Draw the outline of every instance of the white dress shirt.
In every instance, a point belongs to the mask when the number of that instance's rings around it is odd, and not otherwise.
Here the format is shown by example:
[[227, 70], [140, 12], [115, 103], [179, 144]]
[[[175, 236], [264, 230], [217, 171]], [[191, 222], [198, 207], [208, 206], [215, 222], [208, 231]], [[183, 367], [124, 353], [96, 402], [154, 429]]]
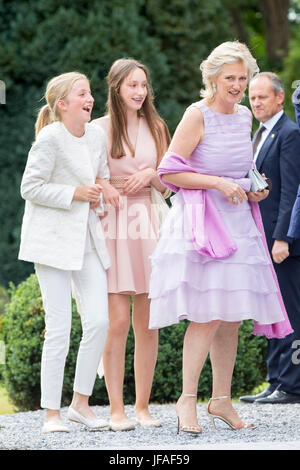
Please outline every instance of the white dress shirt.
[[283, 110], [282, 110], [277, 113], [270, 119], [264, 123], [260, 123], [260, 128], [262, 125], [266, 128], [265, 129], [262, 133], [261, 139], [257, 147], [256, 151], [254, 155], [254, 162], [257, 159], [259, 152], [268, 136], [275, 125], [281, 117], [284, 112]]

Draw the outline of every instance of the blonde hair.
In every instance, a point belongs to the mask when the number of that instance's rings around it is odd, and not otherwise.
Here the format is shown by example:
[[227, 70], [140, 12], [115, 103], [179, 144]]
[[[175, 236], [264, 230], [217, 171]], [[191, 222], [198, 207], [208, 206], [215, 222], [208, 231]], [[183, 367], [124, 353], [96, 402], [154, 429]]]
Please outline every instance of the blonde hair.
[[119, 92], [122, 82], [134, 69], [139, 68], [143, 70], [146, 76], [147, 84], [147, 95], [141, 109], [138, 114], [145, 117], [156, 146], [158, 159], [163, 155], [171, 139], [167, 126], [156, 110], [154, 104], [154, 95], [151, 83], [149, 71], [145, 65], [131, 58], [124, 58], [114, 61], [106, 78], [108, 85], [108, 97], [106, 105], [106, 110], [111, 122], [111, 154], [112, 158], [120, 158], [125, 155], [122, 141], [124, 141], [130, 150], [133, 157], [134, 155], [134, 149], [131, 144], [128, 136], [127, 127], [127, 119], [126, 110]]
[[229, 64], [237, 62], [243, 62], [247, 68], [248, 82], [259, 70], [257, 63], [246, 45], [237, 41], [229, 42], [229, 41], [221, 44], [215, 48], [207, 58], [200, 65], [200, 69], [202, 73], [203, 81], [205, 88], [199, 92], [201, 96], [209, 101], [213, 101], [215, 92], [213, 88], [211, 79], [219, 75], [222, 70], [222, 66], [225, 64]]
[[39, 112], [35, 125], [35, 133], [36, 137], [42, 128], [55, 121], [62, 120], [57, 106], [58, 101], [65, 98], [71, 89], [73, 85], [77, 80], [84, 79], [88, 80], [84, 74], [77, 72], [68, 72], [55, 77], [51, 79], [47, 85], [46, 90], [44, 97], [46, 100], [47, 104], [42, 107]]

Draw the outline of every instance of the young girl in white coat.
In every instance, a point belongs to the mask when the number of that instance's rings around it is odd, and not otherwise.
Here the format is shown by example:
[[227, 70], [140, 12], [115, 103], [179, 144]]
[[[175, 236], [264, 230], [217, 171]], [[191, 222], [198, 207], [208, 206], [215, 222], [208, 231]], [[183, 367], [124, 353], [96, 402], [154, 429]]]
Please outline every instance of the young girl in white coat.
[[111, 264], [104, 240], [101, 223], [99, 219], [101, 186], [95, 183], [97, 177], [110, 179], [106, 156], [106, 138], [103, 131], [96, 125], [89, 123], [94, 100], [91, 94], [89, 82], [85, 75], [72, 71], [54, 78], [48, 84], [45, 96], [47, 103], [40, 111], [36, 124], [36, 139], [30, 151], [21, 185], [21, 194], [26, 201], [22, 229], [19, 259], [34, 263], [42, 294], [46, 329], [41, 365], [41, 407], [47, 410], [42, 432], [69, 431], [60, 416], [60, 408], [65, 362], [69, 347], [71, 323], [71, 283], [79, 299], [83, 333], [77, 359], [73, 399], [68, 411], [68, 419], [82, 423], [92, 430], [108, 427], [107, 421], [96, 417], [88, 402], [93, 390], [97, 369], [107, 337], [108, 320], [106, 270]]

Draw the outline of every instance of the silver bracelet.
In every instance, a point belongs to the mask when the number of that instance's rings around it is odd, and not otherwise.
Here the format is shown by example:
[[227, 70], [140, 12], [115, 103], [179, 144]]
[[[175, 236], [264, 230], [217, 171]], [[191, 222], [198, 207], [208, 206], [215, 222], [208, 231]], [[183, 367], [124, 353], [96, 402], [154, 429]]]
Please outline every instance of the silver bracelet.
[[163, 199], [167, 199], [171, 194], [173, 192], [168, 188], [166, 188], [166, 189], [162, 194], [162, 196], [165, 198]]

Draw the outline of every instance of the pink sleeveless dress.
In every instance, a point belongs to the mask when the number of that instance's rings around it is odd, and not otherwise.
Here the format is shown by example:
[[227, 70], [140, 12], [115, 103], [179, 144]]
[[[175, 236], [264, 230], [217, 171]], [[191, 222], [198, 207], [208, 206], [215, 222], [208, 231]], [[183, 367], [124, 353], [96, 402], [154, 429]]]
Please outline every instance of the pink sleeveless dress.
[[[186, 319], [196, 322], [209, 322], [213, 320], [221, 320], [231, 322], [253, 319], [260, 324], [269, 324], [284, 321], [283, 313], [277, 296], [278, 288], [272, 275], [271, 264], [260, 233], [252, 216], [250, 205], [247, 201], [233, 206], [218, 190], [210, 189], [209, 193], [237, 247], [236, 251], [225, 259], [217, 259], [202, 255], [195, 250], [192, 240], [192, 236], [184, 220], [185, 206], [181, 189], [171, 199], [172, 207], [160, 231], [160, 239], [152, 256], [152, 271], [149, 294], [151, 299], [149, 327], [153, 329], [164, 327]], [[204, 119], [205, 135], [200, 144], [195, 148], [188, 161], [190, 166], [201, 174], [221, 176], [239, 183], [239, 179], [245, 178], [252, 165], [253, 154], [251, 140], [251, 114], [247, 107], [239, 105], [237, 114], [216, 113], [204, 104], [199, 102], [192, 104], [201, 110]]]
[[[115, 210], [111, 205], [106, 205], [104, 215], [101, 219], [107, 246], [111, 261], [111, 267], [107, 270], [108, 288], [108, 293], [140, 294], [149, 292], [149, 283], [151, 271], [151, 262], [150, 257], [156, 247], [158, 236], [158, 226], [155, 218], [151, 212], [151, 187], [149, 186], [133, 195], [123, 195], [122, 199], [124, 207], [120, 210]], [[112, 158], [108, 147], [108, 163], [110, 171], [110, 182], [122, 193], [122, 188], [128, 177], [136, 172], [150, 167], [155, 169], [157, 165], [157, 155], [155, 143], [145, 119], [141, 117], [139, 121], [139, 125], [134, 158], [124, 143], [125, 155], [118, 159]], [[107, 136], [108, 143], [110, 122], [109, 117], [105, 116], [97, 120], [97, 124], [103, 128]]]

